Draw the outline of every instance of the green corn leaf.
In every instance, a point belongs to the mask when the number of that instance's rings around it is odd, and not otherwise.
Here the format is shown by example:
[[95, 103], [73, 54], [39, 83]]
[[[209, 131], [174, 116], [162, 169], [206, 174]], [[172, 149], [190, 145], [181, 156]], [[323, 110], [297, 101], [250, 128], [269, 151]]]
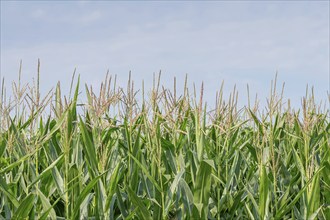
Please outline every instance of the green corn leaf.
[[76, 202], [75, 207], [73, 211], [73, 215], [72, 219], [78, 219], [79, 217], [80, 206], [85, 199], [98, 182], [99, 180], [105, 173], [102, 174], [94, 178], [87, 184], [79, 195]]
[[30, 188], [32, 186], [41, 179], [42, 179], [51, 174], [51, 172], [50, 172], [56, 165], [58, 163], [63, 159], [63, 153], [61, 156], [50, 165], [45, 169], [44, 169], [42, 173], [38, 175], [36, 179], [34, 179], [34, 181], [27, 187]]
[[135, 192], [133, 192], [128, 186], [127, 191], [129, 196], [131, 200], [134, 205], [134, 206], [138, 207], [137, 212], [139, 216], [140, 220], [141, 219], [151, 220], [152, 218], [149, 211], [145, 206], [142, 200], [137, 196]]
[[134, 161], [142, 171], [148, 178], [153, 184], [156, 188], [158, 190], [161, 192], [162, 191], [161, 188], [157, 182], [154, 178], [144, 166], [134, 157], [131, 153], [127, 152], [128, 154]]
[[265, 166], [263, 165], [261, 165], [260, 178], [259, 198], [259, 214], [262, 220], [263, 219], [267, 219], [269, 214], [269, 180], [267, 175]]
[[194, 190], [194, 203], [198, 211], [201, 215], [199, 216], [203, 219], [206, 219], [208, 214], [208, 204], [209, 196], [211, 188], [211, 176], [212, 170], [214, 166], [213, 161], [209, 160], [203, 160], [200, 164], [200, 165], [197, 172], [196, 179], [196, 184]]
[[8, 197], [9, 200], [11, 201], [14, 206], [14, 207], [18, 208], [20, 204], [18, 200], [15, 197], [12, 192], [11, 192], [9, 187], [5, 180], [4, 180], [2, 176], [0, 176], [0, 189], [3, 194]]
[[34, 205], [35, 198], [36, 198], [34, 194], [31, 193], [28, 195], [21, 201], [19, 206], [16, 211], [14, 217], [13, 215], [13, 219], [27, 219]]
[[56, 214], [49, 200], [42, 192], [42, 191], [37, 188], [36, 189], [38, 193], [39, 198], [43, 207], [43, 210], [47, 212], [48, 212], [48, 218], [52, 219], [56, 219]]

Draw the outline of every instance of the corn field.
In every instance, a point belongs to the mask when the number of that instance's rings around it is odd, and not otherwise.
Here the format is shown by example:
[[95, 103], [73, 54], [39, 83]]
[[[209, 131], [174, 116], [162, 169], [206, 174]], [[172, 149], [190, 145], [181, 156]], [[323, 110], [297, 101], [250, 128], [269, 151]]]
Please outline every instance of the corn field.
[[155, 77], [152, 89], [135, 91], [133, 82], [130, 78], [125, 90], [117, 86], [115, 78], [107, 75], [98, 92], [88, 85], [81, 85], [79, 78], [73, 75], [69, 94], [62, 95], [60, 83], [45, 96], [40, 96], [39, 73], [37, 81], [31, 85], [22, 85], [20, 80], [12, 84], [13, 98], [8, 99], [3, 81], [0, 102], [0, 219], [157, 219], [330, 219], [330, 133], [329, 110], [316, 102], [310, 89], [302, 100], [301, 108], [296, 110], [290, 106], [290, 101], [283, 98], [283, 92], [277, 93], [276, 79], [272, 83], [266, 107], [261, 108], [257, 99], [250, 102], [243, 108], [237, 107], [238, 93], [235, 89], [226, 100], [223, 96], [223, 87], [219, 88], [213, 108], [208, 107], [203, 100], [203, 85], [198, 89], [188, 90], [187, 81], [182, 84], [183, 94], [177, 94], [176, 81], [173, 88], [162, 88], [159, 77]]

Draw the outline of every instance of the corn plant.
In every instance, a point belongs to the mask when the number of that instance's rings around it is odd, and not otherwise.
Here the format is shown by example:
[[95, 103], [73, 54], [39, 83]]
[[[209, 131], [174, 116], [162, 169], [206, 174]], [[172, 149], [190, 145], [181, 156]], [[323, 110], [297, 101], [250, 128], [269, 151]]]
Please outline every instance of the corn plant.
[[39, 94], [39, 64], [37, 82], [31, 85], [21, 85], [20, 80], [13, 84], [14, 99], [7, 97], [4, 82], [1, 90], [0, 110], [0, 219], [191, 219], [330, 219], [330, 133], [329, 112], [326, 107], [318, 106], [310, 89], [302, 100], [302, 107], [296, 111], [290, 105], [290, 101], [283, 98], [283, 93], [277, 94], [276, 80], [272, 83], [270, 95], [265, 109], [260, 109], [257, 98], [253, 107], [250, 102], [243, 108], [238, 107], [238, 93], [235, 89], [227, 100], [223, 96], [223, 85], [218, 92], [214, 108], [207, 107], [203, 99], [203, 84], [198, 95], [195, 88], [192, 94], [187, 87], [187, 77], [183, 87], [183, 94], [177, 95], [176, 80], [172, 89], [161, 87], [159, 78], [154, 77], [154, 87], [147, 93], [142, 85], [142, 93], [135, 90], [130, 76], [126, 91], [116, 85], [116, 78], [107, 75], [98, 92], [88, 85], [83, 86], [73, 74], [69, 96], [63, 96], [60, 83], [44, 97]]

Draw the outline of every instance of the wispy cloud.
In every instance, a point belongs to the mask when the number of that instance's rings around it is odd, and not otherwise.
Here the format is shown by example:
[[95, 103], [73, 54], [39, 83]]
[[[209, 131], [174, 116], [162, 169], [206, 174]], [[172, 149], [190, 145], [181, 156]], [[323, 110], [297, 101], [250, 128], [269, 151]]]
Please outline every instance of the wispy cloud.
[[102, 13], [99, 11], [91, 11], [93, 12], [88, 13], [90, 14], [84, 15], [81, 17], [80, 18], [78, 21], [80, 21], [82, 23], [87, 23], [99, 21], [102, 17]]
[[31, 13], [31, 17], [34, 18], [38, 19], [42, 18], [46, 15], [46, 11], [42, 9], [38, 8], [38, 9], [32, 11]]

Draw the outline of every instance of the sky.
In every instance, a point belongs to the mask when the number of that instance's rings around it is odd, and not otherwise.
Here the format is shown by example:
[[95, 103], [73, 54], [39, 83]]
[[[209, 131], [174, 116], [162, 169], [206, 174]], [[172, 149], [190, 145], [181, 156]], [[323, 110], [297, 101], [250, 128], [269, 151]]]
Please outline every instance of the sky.
[[17, 81], [20, 59], [23, 63], [22, 82], [30, 82], [36, 77], [38, 57], [41, 61], [41, 91], [45, 93], [56, 86], [56, 82], [60, 80], [63, 90], [68, 92], [72, 73], [76, 67], [83, 83], [92, 84], [96, 89], [105, 76], [108, 69], [111, 75], [117, 75], [119, 85], [125, 87], [130, 70], [136, 88], [140, 88], [143, 80], [146, 88], [151, 88], [153, 74], [162, 71], [162, 83], [169, 88], [173, 88], [173, 78], [176, 77], [179, 92], [187, 73], [190, 89], [195, 82], [197, 89], [204, 81], [204, 97], [210, 106], [214, 105], [215, 94], [224, 79], [226, 97], [236, 84], [239, 91], [240, 104], [246, 104], [246, 85], [249, 84], [251, 96], [257, 93], [262, 102], [269, 96], [270, 84], [278, 71], [278, 84], [285, 82], [285, 97], [292, 100], [293, 105], [299, 107], [301, 98], [305, 93], [307, 84], [314, 87], [314, 92], [317, 100], [326, 100], [330, 84], [329, 57], [329, 1], [323, 1], [251, 1], [183, 2], [164, 1], [118, 2], [98, 1], [94, 2], [62, 1], [1, 1], [1, 74], [9, 88], [12, 81]]

